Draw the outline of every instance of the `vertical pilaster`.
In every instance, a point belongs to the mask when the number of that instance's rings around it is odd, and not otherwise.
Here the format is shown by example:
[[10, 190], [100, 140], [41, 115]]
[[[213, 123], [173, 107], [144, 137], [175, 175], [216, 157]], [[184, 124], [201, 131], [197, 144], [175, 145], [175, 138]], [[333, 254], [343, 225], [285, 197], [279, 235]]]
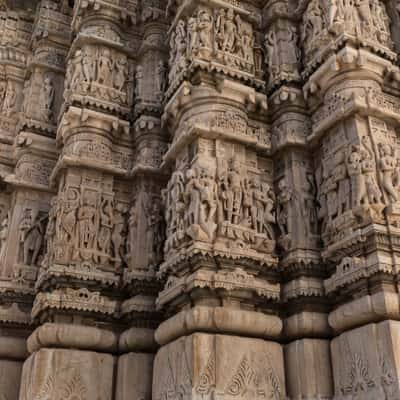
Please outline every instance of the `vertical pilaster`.
[[134, 161], [130, 176], [132, 197], [127, 221], [128, 239], [127, 267], [122, 280], [128, 296], [121, 306], [122, 317], [129, 327], [120, 337], [120, 350], [123, 354], [118, 363], [117, 400], [127, 400], [133, 397], [151, 400], [154, 356], [157, 348], [153, 333], [162, 319], [162, 314], [156, 307], [156, 298], [162, 287], [162, 281], [157, 278], [157, 273], [162, 262], [164, 254], [165, 230], [164, 207], [162, 189], [166, 186], [168, 175], [161, 168], [162, 158], [167, 149], [169, 138], [162, 124], [163, 101], [167, 82], [167, 36], [168, 26], [165, 16], [165, 7], [160, 1], [143, 8], [140, 18], [140, 26], [142, 34], [135, 70], [135, 99], [132, 132], [134, 144]]
[[[30, 314], [34, 293], [34, 287], [39, 259], [39, 249], [35, 258], [31, 249], [41, 247], [30, 238], [36, 237], [41, 241], [42, 235], [38, 234], [34, 225], [40, 209], [46, 211], [47, 204], [39, 199], [41, 191], [34, 190], [38, 179], [46, 180], [46, 173], [38, 169], [29, 161], [31, 151], [26, 151], [24, 156], [19, 150], [24, 146], [18, 132], [22, 129], [21, 121], [25, 116], [23, 107], [24, 97], [24, 83], [33, 48], [30, 43], [34, 25], [35, 9], [27, 10], [12, 4], [8, 6], [2, 5], [0, 13], [0, 29], [1, 33], [0, 50], [0, 166], [1, 171], [0, 216], [1, 222], [0, 237], [0, 393], [8, 399], [17, 400], [19, 391], [23, 361], [27, 356], [26, 339], [32, 328]], [[23, 214], [30, 212], [30, 219], [23, 225]], [[42, 189], [49, 190], [44, 181]], [[24, 245], [25, 238], [29, 245]]]
[[[123, 31], [135, 22], [136, 10], [130, 2], [96, 2], [76, 1], [72, 13], [72, 30], [73, 40], [68, 53], [63, 99], [55, 143], [60, 152], [57, 162], [52, 170], [50, 179], [57, 193], [51, 202], [46, 233], [46, 251], [36, 284], [37, 293], [31, 314], [39, 326], [28, 339], [28, 349], [32, 354], [24, 366], [20, 399], [49, 398], [84, 396], [88, 399], [112, 399], [114, 395], [115, 354], [118, 350], [118, 337], [119, 329], [117, 321], [121, 296], [120, 280], [125, 260], [124, 214], [129, 206], [130, 189], [127, 179], [132, 167], [132, 143], [129, 130], [133, 95], [132, 49]], [[49, 91], [50, 79], [46, 74], [42, 88]], [[48, 102], [51, 96], [43, 96]]]
[[[388, 93], [388, 71], [395, 75], [397, 68], [393, 63], [395, 58], [386, 5], [382, 2], [361, 2], [340, 7], [333, 1], [327, 6], [314, 0], [307, 7], [303, 16], [303, 45], [305, 65], [304, 77], [308, 80], [303, 89], [309, 98], [309, 105], [312, 112], [312, 131], [307, 141], [315, 150], [322, 239], [323, 243], [322, 257], [331, 275], [323, 284], [332, 306], [328, 321], [335, 335], [331, 345], [336, 399], [359, 398], [395, 398], [399, 395], [396, 345], [397, 325], [389, 320], [398, 318], [398, 311], [391, 307], [398, 302], [397, 285], [397, 263], [396, 234], [398, 193], [397, 181], [398, 151], [397, 127], [398, 123], [397, 106], [398, 100]], [[322, 10], [329, 17], [316, 19], [316, 10]], [[394, 340], [386, 340], [389, 335]]]
[[[300, 47], [300, 25], [298, 18], [300, 14], [295, 12], [296, 5], [278, 1], [270, 1], [265, 4], [265, 23], [266, 27], [265, 42], [268, 83], [267, 88], [272, 124], [272, 144], [275, 172], [275, 186], [277, 202], [278, 248], [280, 256], [280, 269], [282, 281], [282, 314], [284, 318], [285, 361], [288, 395], [292, 398], [332, 398], [333, 386], [329, 349], [330, 329], [328, 323], [328, 306], [324, 296], [323, 280], [326, 275], [320, 254], [320, 237], [317, 204], [317, 190], [312, 150], [307, 142], [307, 137], [310, 133], [311, 122], [302, 90], [302, 55]], [[308, 372], [299, 375], [299, 364]]]
[[169, 317], [156, 331], [155, 337], [161, 348], [155, 358], [153, 389], [153, 399], [161, 399], [167, 396], [189, 399], [234, 398], [251, 399], [267, 397], [285, 399], [285, 384], [282, 346], [276, 341], [283, 327], [277, 309], [280, 293], [276, 251], [275, 218], [276, 206], [273, 188], [273, 161], [271, 157], [270, 130], [266, 120], [267, 107], [260, 61], [260, 19], [256, 17], [259, 10], [240, 2], [188, 1], [185, 6], [177, 9], [170, 32], [169, 86], [166, 95], [165, 118], [173, 141], [164, 157], [164, 167], [173, 171], [165, 193], [167, 233], [164, 261], [158, 274], [167, 280], [157, 299], [157, 306]]

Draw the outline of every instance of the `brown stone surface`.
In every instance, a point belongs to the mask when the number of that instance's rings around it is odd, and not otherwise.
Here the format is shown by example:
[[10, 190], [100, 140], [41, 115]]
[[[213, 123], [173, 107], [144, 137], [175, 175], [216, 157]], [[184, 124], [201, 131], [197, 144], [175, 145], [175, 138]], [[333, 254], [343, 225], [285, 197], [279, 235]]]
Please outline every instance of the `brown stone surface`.
[[[186, 400], [283, 399], [300, 400], [398, 400], [397, 322], [400, 318], [399, 287], [400, 225], [400, 6], [396, 0], [0, 0], [0, 371], [8, 371], [0, 379], [0, 400]], [[19, 366], [24, 362], [23, 386], [18, 396]]]

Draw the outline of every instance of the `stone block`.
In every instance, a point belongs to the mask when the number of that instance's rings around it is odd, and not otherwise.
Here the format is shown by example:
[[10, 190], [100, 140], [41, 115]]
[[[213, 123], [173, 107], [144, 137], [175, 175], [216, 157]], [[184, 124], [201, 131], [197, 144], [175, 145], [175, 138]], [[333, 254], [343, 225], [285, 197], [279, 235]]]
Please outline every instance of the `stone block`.
[[275, 342], [232, 336], [197, 333], [179, 339], [161, 348], [156, 356], [154, 368], [153, 400], [160, 400], [166, 398], [192, 400], [232, 400], [236, 399], [247, 400], [270, 399], [277, 400], [286, 399], [283, 360], [283, 352], [281, 346]]
[[295, 341], [285, 346], [284, 352], [285, 354], [285, 366], [288, 395], [290, 399], [303, 400], [328, 400], [332, 399], [333, 391], [333, 382], [330, 352], [330, 341], [318, 339], [305, 339]]
[[28, 360], [24, 363], [21, 386], [20, 400], [113, 400], [113, 393], [114, 357], [110, 355], [86, 351], [51, 349], [42, 349], [30, 356]]
[[0, 360], [0, 400], [18, 400], [23, 362], [4, 360]]
[[152, 400], [152, 381], [154, 356], [153, 354], [139, 353], [130, 353], [120, 356], [118, 362], [116, 400], [130, 400], [134, 399], [141, 400]]
[[344, 333], [332, 341], [331, 346], [335, 388], [335, 400], [400, 400], [400, 321], [385, 321], [377, 324], [370, 324]]

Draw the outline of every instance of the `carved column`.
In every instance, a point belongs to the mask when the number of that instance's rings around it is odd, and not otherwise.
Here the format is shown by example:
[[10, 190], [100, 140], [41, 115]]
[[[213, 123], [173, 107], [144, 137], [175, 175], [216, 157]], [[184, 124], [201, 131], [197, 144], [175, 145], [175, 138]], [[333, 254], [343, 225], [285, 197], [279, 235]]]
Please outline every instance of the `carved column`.
[[[0, 178], [0, 218], [1, 222], [0, 235], [0, 395], [11, 400], [17, 400], [21, 376], [22, 364], [27, 355], [26, 340], [31, 328], [30, 313], [34, 292], [34, 283], [37, 273], [37, 263], [32, 261], [32, 252], [28, 250], [24, 252], [24, 245], [35, 235], [40, 241], [40, 235], [37, 235], [33, 226], [39, 210], [46, 211], [46, 204], [40, 200], [40, 191], [36, 191], [36, 178], [42, 175], [31, 161], [27, 151], [20, 151], [23, 144], [18, 132], [21, 128], [19, 122], [24, 116], [22, 104], [24, 96], [23, 91], [27, 65], [30, 58], [30, 40], [33, 28], [34, 11], [15, 7], [10, 8], [2, 4], [0, 8]], [[21, 224], [26, 209], [37, 210], [36, 216], [31, 213], [29, 223]], [[28, 255], [24, 260], [24, 253]]]
[[113, 355], [118, 349], [118, 316], [120, 293], [120, 278], [124, 264], [123, 212], [129, 205], [129, 184], [126, 180], [131, 168], [132, 144], [129, 132], [129, 118], [133, 100], [132, 93], [133, 77], [129, 55], [134, 53], [128, 37], [124, 36], [124, 30], [135, 22], [135, 9], [130, 1], [120, 1], [117, 7], [114, 2], [101, 1], [97, 2], [75, 1], [72, 22], [73, 42], [68, 53], [63, 105], [58, 126], [56, 141], [60, 155], [50, 178], [58, 193], [51, 201], [46, 234], [46, 251], [36, 284], [37, 291], [31, 315], [39, 325], [28, 340], [28, 349], [32, 354], [25, 364], [20, 395], [20, 400], [52, 398], [78, 398], [111, 400], [114, 395], [114, 371], [115, 359]]
[[123, 302], [121, 309], [123, 321], [129, 325], [129, 329], [122, 334], [120, 340], [120, 351], [125, 354], [119, 358], [117, 389], [117, 400], [140, 399], [151, 399], [154, 354], [158, 348], [154, 338], [154, 331], [160, 323], [162, 315], [156, 308], [156, 298], [161, 288], [161, 282], [156, 275], [163, 260], [163, 249], [165, 238], [165, 230], [164, 207], [162, 197], [162, 188], [166, 186], [167, 176], [161, 169], [162, 156], [166, 152], [168, 139], [161, 120], [168, 68], [166, 42], [168, 26], [165, 17], [165, 5], [161, 1], [156, 1], [143, 8], [141, 15], [141, 25], [143, 35], [135, 69], [135, 94], [133, 135], [135, 152], [134, 157], [134, 164], [131, 174], [132, 199], [127, 222], [128, 239], [127, 247], [128, 251], [126, 259], [127, 267], [124, 272], [123, 283], [126, 289], [128, 299]]
[[[275, 232], [275, 199], [273, 193], [273, 167], [269, 129], [266, 122], [266, 97], [263, 93], [265, 83], [262, 79], [260, 49], [258, 9], [240, 2], [208, 1], [190, 1], [177, 11], [170, 33], [169, 87], [166, 96], [165, 116], [173, 141], [164, 158], [164, 166], [173, 170], [165, 193], [167, 234], [164, 263], [160, 267], [160, 275], [168, 279], [156, 303], [170, 317], [156, 330], [155, 339], [162, 346], [155, 359], [153, 387], [153, 399], [172, 398], [198, 399], [227, 398], [255, 399], [268, 398], [285, 399], [285, 385], [282, 347], [276, 340], [282, 331], [282, 322], [276, 312], [281, 290], [278, 280]], [[175, 9], [171, 1], [169, 11]]]
[[[308, 79], [304, 89], [309, 99], [313, 125], [307, 142], [315, 151], [318, 166], [317, 175], [323, 246], [322, 257], [332, 274], [325, 282], [325, 289], [333, 307], [329, 315], [329, 323], [336, 335], [331, 344], [336, 399], [360, 398], [390, 399], [399, 397], [399, 355], [397, 343], [399, 334], [398, 317], [398, 217], [398, 139], [396, 131], [399, 120], [398, 98], [389, 93], [397, 92], [398, 83], [391, 80], [398, 77], [398, 68], [393, 64], [396, 58], [389, 28], [389, 17], [384, 3], [380, 1], [367, 1], [346, 4], [344, 8], [337, 7], [336, 2], [331, 2], [328, 7], [314, 0], [306, 8], [303, 19], [303, 44], [305, 67], [304, 76]], [[330, 18], [315, 18], [320, 10]]]
[[288, 343], [285, 347], [285, 363], [288, 394], [290, 398], [331, 398], [333, 394], [333, 383], [330, 359], [328, 314], [329, 310], [324, 294], [323, 280], [326, 275], [320, 255], [320, 239], [317, 206], [317, 189], [314, 171], [313, 154], [307, 142], [307, 137], [310, 133], [311, 124], [301, 86], [301, 55], [298, 18], [301, 14], [297, 12], [294, 5], [279, 1], [268, 1], [265, 5], [265, 22], [266, 26], [265, 43], [268, 83], [267, 88], [272, 126], [272, 145], [275, 169], [275, 187], [277, 202], [278, 247], [280, 256], [280, 269], [282, 276], [282, 302], [284, 317], [284, 329], [283, 334]]

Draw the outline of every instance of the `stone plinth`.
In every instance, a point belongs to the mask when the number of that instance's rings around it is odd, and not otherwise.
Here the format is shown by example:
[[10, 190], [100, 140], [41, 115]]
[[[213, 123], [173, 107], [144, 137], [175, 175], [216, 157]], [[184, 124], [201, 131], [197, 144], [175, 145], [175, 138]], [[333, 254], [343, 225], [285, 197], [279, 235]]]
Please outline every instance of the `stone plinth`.
[[134, 399], [147, 400], [151, 400], [153, 367], [154, 356], [153, 354], [139, 353], [129, 353], [120, 357], [118, 361], [118, 369], [116, 395], [116, 400], [129, 400]]
[[290, 399], [307, 400], [313, 399], [326, 400], [332, 399], [333, 391], [333, 378], [331, 372], [331, 357], [330, 353], [329, 340], [311, 339], [304, 339], [295, 341], [285, 346], [285, 363], [288, 394]]
[[279, 344], [268, 341], [223, 335], [194, 334], [179, 339], [163, 347], [156, 356], [154, 370], [154, 374], [157, 378], [153, 383], [153, 400], [168, 398], [194, 400], [217, 399], [229, 400], [233, 399], [252, 400], [269, 398], [279, 400], [286, 398], [282, 348]]
[[385, 321], [377, 324], [370, 324], [344, 333], [333, 340], [331, 346], [334, 378], [335, 382], [335, 399], [340, 400], [354, 399], [359, 400], [392, 400], [400, 398], [400, 388], [399, 384], [400, 374], [400, 321]]
[[19, 400], [42, 400], [47, 399], [55, 400], [68, 399], [105, 400], [113, 400], [113, 395], [114, 357], [110, 355], [92, 352], [73, 350], [45, 349], [41, 349], [30, 357], [24, 365], [20, 395]]

